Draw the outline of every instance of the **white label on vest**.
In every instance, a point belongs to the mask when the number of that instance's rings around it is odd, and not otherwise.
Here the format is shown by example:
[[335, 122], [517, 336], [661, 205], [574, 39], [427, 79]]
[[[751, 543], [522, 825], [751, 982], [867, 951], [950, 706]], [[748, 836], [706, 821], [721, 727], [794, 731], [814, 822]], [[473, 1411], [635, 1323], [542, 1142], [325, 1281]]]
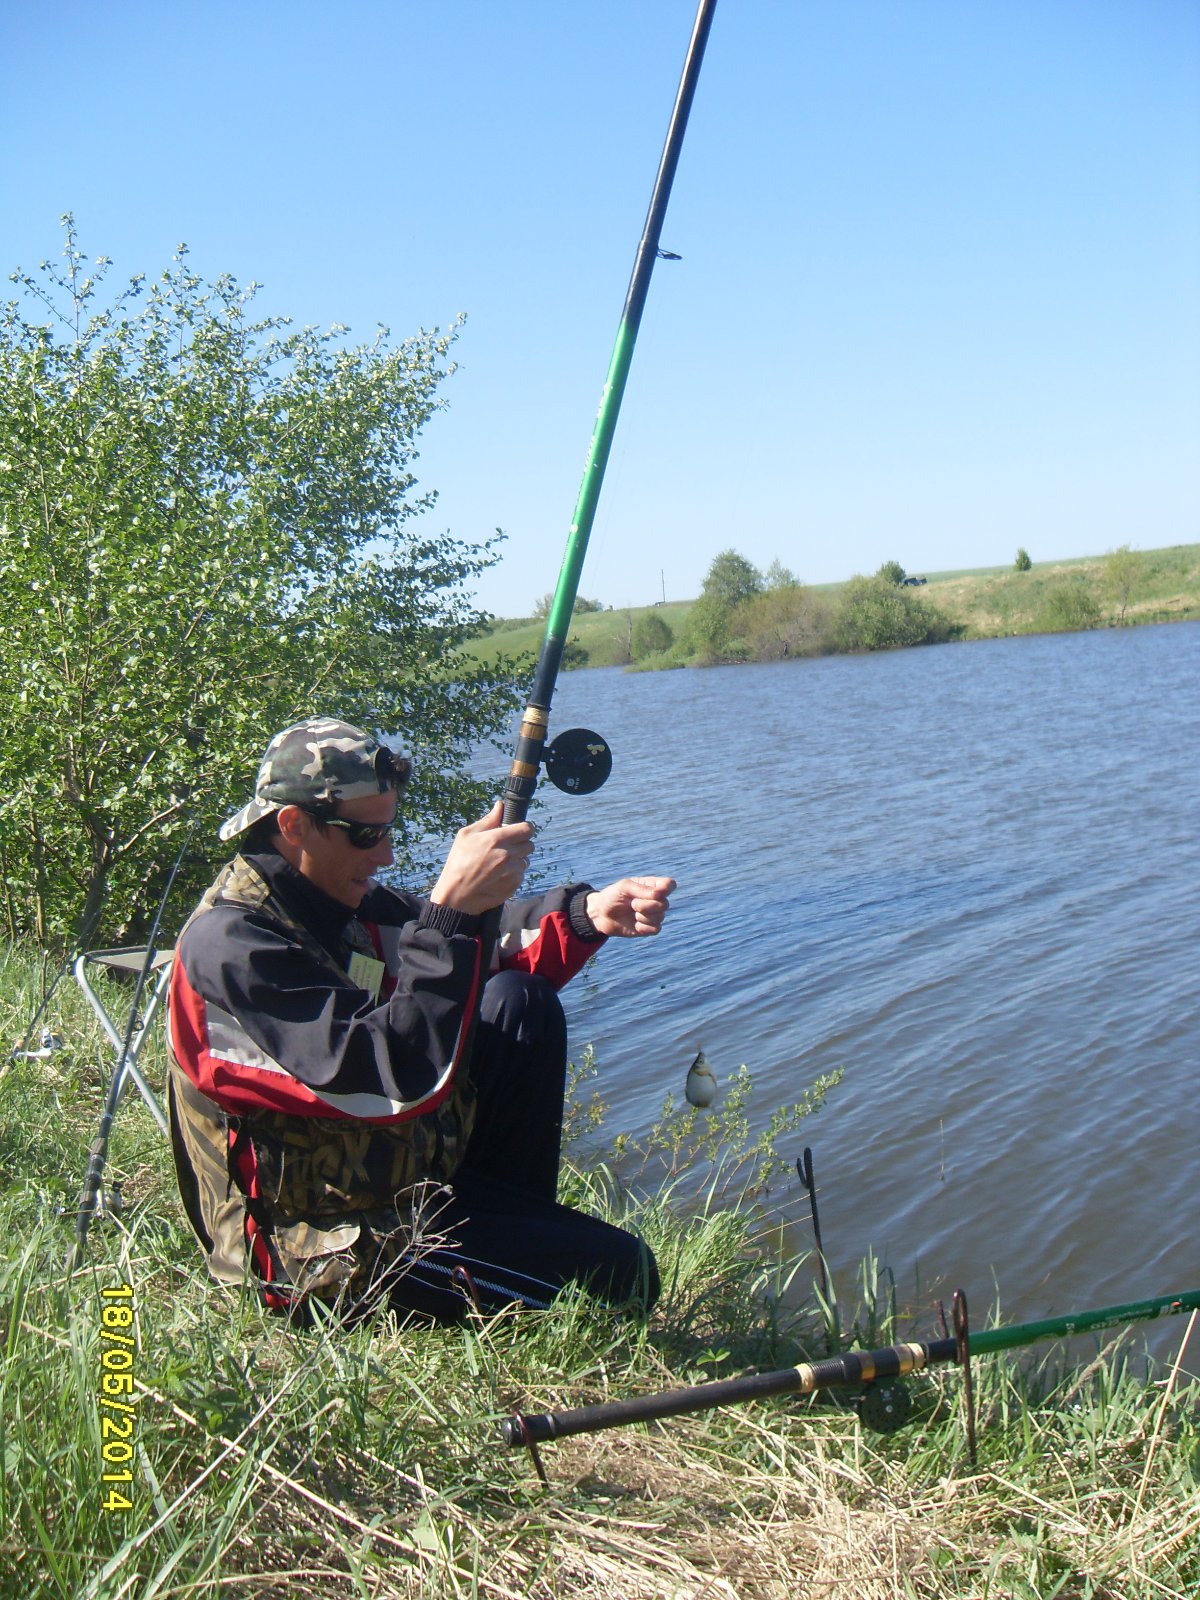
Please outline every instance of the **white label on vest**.
[[354, 984], [370, 993], [373, 1000], [378, 1001], [385, 968], [383, 962], [358, 952], [352, 952], [348, 966], [348, 974]]

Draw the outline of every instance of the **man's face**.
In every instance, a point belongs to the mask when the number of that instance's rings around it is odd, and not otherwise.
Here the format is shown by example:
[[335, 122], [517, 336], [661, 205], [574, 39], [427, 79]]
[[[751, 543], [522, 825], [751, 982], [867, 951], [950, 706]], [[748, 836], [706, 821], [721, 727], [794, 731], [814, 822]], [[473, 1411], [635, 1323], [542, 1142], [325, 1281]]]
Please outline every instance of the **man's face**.
[[[285, 853], [303, 875], [332, 898], [355, 910], [370, 887], [375, 873], [392, 864], [395, 857], [387, 835], [374, 845], [362, 850], [351, 844], [346, 830], [336, 826], [320, 827], [313, 818], [301, 812], [296, 822], [298, 841], [295, 851]], [[395, 818], [398, 799], [394, 791], [338, 802], [337, 815], [345, 820], [389, 825]]]

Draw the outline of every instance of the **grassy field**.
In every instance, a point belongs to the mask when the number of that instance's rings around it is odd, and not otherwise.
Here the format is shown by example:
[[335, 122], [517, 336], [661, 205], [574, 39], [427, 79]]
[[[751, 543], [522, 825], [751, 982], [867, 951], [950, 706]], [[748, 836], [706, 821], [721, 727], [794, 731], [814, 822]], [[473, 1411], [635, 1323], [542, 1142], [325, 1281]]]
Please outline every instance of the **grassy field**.
[[[795, 1187], [756, 1200], [744, 1187], [754, 1167], [732, 1117], [717, 1129], [722, 1151], [711, 1166], [701, 1127], [671, 1115], [657, 1136], [656, 1151], [709, 1177], [699, 1206], [673, 1205], [669, 1181], [634, 1193], [595, 1158], [565, 1173], [567, 1195], [644, 1229], [664, 1266], [665, 1297], [648, 1326], [565, 1296], [549, 1313], [474, 1318], [455, 1331], [396, 1326], [295, 1331], [208, 1283], [175, 1196], [167, 1148], [136, 1094], [120, 1110], [109, 1169], [124, 1191], [121, 1215], [94, 1224], [83, 1267], [64, 1271], [74, 1206], [112, 1055], [76, 990], [64, 982], [46, 1019], [66, 1044], [43, 1061], [7, 1056], [33, 1012], [44, 977], [40, 962], [0, 949], [0, 1334], [0, 1597], [116, 1600], [158, 1597], [497, 1597], [713, 1600], [950, 1600], [1160, 1600], [1200, 1593], [1200, 1390], [1162, 1373], [1144, 1382], [1110, 1345], [1086, 1365], [1061, 1371], [1052, 1345], [1029, 1367], [996, 1356], [978, 1361], [979, 1463], [967, 1462], [960, 1375], [941, 1367], [914, 1383], [914, 1421], [890, 1437], [866, 1432], [853, 1411], [829, 1400], [764, 1402], [544, 1446], [545, 1486], [526, 1457], [501, 1445], [496, 1422], [513, 1408], [559, 1408], [823, 1354], [827, 1330], [808, 1293], [812, 1262], [780, 1256], [780, 1218], [807, 1214]], [[855, 1302], [844, 1292], [841, 1321], [869, 1347], [893, 1336], [888, 1285], [870, 1268]], [[128, 1369], [128, 1412], [101, 1406], [104, 1377]], [[577, 1091], [573, 1123], [600, 1137], [587, 1083]], [[108, 1470], [131, 1506], [104, 1510]], [[161, 1043], [142, 1058], [153, 1081], [162, 1081]]]
[[[1119, 623], [1120, 601], [1107, 584], [1105, 555], [1058, 562], [1035, 562], [1031, 570], [1019, 574], [1010, 567], [927, 573], [919, 595], [948, 619], [955, 637], [965, 639], [1056, 630], [1065, 623], [1055, 611], [1054, 599], [1073, 598], [1076, 585], [1095, 609], [1095, 625], [1111, 626]], [[1125, 624], [1186, 620], [1200, 618], [1200, 545], [1194, 544], [1138, 552], [1141, 568], [1124, 616]], [[575, 617], [570, 636], [586, 654], [588, 666], [627, 665], [631, 658], [632, 631], [639, 617], [651, 612], [664, 619], [678, 639], [693, 602], [674, 601], [654, 607], [586, 613]], [[502, 622], [492, 633], [468, 646], [471, 655], [494, 662], [501, 654], [533, 662], [542, 642], [545, 624], [531, 620]], [[835, 604], [841, 584], [813, 586]]]

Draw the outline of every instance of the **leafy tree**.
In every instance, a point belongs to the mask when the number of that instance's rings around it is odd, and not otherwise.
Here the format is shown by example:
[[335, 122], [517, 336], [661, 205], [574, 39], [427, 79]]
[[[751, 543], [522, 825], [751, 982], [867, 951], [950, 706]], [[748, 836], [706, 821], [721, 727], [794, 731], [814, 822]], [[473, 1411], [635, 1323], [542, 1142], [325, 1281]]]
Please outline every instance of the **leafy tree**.
[[883, 563], [878, 570], [877, 576], [886, 582], [896, 586], [902, 585], [906, 577], [905, 569], [896, 561], [890, 560]]
[[1144, 556], [1126, 544], [1112, 551], [1106, 556], [1103, 566], [1103, 582], [1106, 591], [1119, 608], [1118, 623], [1123, 625], [1128, 606], [1145, 576], [1146, 564]]
[[755, 659], [764, 661], [824, 654], [833, 648], [833, 612], [826, 600], [806, 586], [793, 582], [767, 587], [763, 593], [744, 601], [735, 614], [733, 625], [738, 636], [745, 638]]
[[745, 653], [736, 648], [731, 629], [734, 614], [739, 605], [761, 592], [763, 581], [759, 572], [748, 560], [733, 549], [726, 549], [714, 558], [703, 584], [701, 593], [688, 615], [687, 632], [690, 648], [706, 660], [717, 660]]
[[731, 610], [744, 600], [760, 592], [763, 586], [762, 576], [748, 560], [733, 549], [726, 549], [714, 558], [702, 586], [702, 595]]
[[1024, 547], [1019, 547], [1016, 553], [1013, 568], [1015, 572], [1025, 572], [1031, 570], [1033, 564], [1028, 554]]
[[668, 623], [655, 611], [641, 613], [634, 621], [630, 645], [631, 658], [638, 662], [649, 656], [659, 654], [670, 648], [674, 641], [674, 634]]
[[182, 906], [225, 851], [215, 838], [217, 822], [251, 792], [256, 763], [270, 734], [301, 716], [326, 712], [403, 737], [418, 761], [409, 815], [423, 833], [456, 825], [483, 797], [461, 771], [476, 736], [503, 724], [515, 699], [507, 669], [467, 663], [457, 647], [485, 624], [462, 587], [494, 560], [494, 541], [477, 547], [417, 532], [410, 523], [435, 497], [415, 491], [414, 438], [441, 401], [455, 329], [350, 347], [341, 328], [324, 333], [251, 312], [255, 291], [225, 276], [208, 285], [191, 271], [183, 248], [155, 284], [136, 278], [104, 306], [99, 299], [108, 261], [87, 262], [68, 216], [64, 265], [12, 276], [21, 293], [0, 316], [0, 692], [11, 713], [10, 734], [0, 747], [0, 835], [5, 919], [10, 932], [61, 945], [104, 904], [95, 938], [122, 939], [146, 922], [184, 835], [193, 843], [175, 901]]
[[845, 651], [869, 651], [910, 646], [945, 639], [949, 626], [938, 612], [910, 589], [898, 586], [877, 574], [873, 577], [854, 576], [841, 590], [835, 622], [835, 636], [838, 648]]
[[763, 585], [765, 590], [769, 591], [784, 588], [793, 588], [799, 586], [799, 580], [794, 573], [776, 558], [770, 564], [763, 576]]

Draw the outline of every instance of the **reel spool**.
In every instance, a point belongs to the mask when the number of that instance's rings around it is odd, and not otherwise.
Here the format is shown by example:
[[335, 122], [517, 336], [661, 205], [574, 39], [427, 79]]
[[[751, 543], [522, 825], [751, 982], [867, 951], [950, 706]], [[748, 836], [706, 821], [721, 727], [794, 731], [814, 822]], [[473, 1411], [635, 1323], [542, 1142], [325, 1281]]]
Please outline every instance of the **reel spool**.
[[543, 762], [550, 781], [563, 792], [580, 795], [593, 793], [604, 784], [612, 771], [612, 753], [607, 741], [591, 730], [576, 728], [559, 733], [543, 752]]
[[907, 1386], [897, 1379], [886, 1379], [868, 1384], [861, 1392], [858, 1401], [858, 1413], [863, 1424], [876, 1432], [887, 1434], [897, 1431], [906, 1425], [912, 1413], [912, 1400]]

